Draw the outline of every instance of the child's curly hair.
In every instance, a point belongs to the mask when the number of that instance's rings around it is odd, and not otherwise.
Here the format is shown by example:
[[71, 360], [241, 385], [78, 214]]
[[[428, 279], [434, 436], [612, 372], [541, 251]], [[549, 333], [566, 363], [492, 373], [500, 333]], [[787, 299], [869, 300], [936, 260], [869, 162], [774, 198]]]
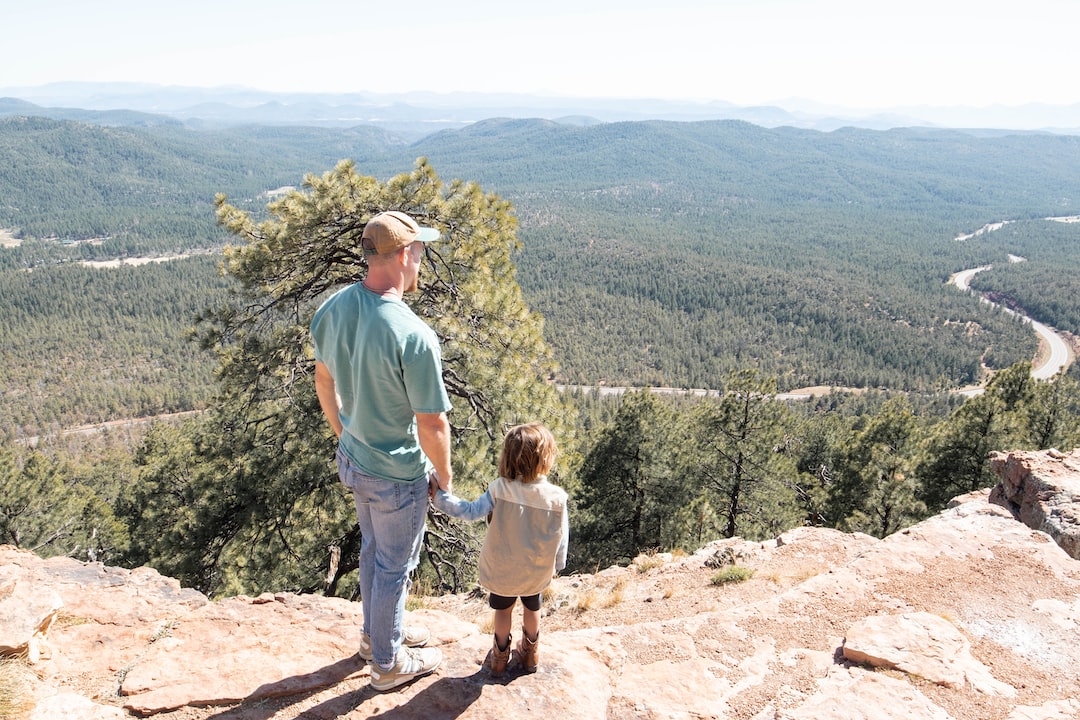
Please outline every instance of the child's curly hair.
[[554, 437], [550, 430], [541, 423], [536, 422], [513, 426], [505, 435], [498, 463], [498, 474], [508, 480], [518, 480], [524, 482], [530, 482], [550, 471], [553, 466], [558, 452]]

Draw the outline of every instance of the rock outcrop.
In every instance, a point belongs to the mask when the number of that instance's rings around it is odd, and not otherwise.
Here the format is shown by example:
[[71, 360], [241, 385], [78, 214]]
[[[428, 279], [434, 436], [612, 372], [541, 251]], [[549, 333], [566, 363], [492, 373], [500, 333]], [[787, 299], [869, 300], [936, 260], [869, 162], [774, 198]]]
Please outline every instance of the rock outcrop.
[[[947, 511], [884, 539], [802, 527], [764, 544], [735, 539], [710, 544], [693, 555], [641, 557], [633, 566], [556, 580], [543, 621], [539, 673], [492, 679], [479, 666], [490, 643], [490, 612], [483, 601], [468, 596], [428, 599], [409, 619], [427, 625], [446, 658], [437, 672], [393, 693], [377, 694], [367, 685], [368, 668], [356, 655], [362, 605], [338, 599], [286, 593], [214, 601], [148, 569], [130, 571], [62, 558], [43, 559], [10, 547], [0, 547], [0, 649], [20, 655], [35, 674], [27, 718], [106, 720], [145, 715], [161, 720], [279, 720], [298, 718], [471, 718], [539, 717], [573, 719], [711, 718], [737, 720], [1060, 720], [1080, 718], [1080, 563], [1061, 548], [1042, 526], [1031, 529], [982, 492], [958, 498]], [[1058, 461], [1056, 481], [1076, 479], [1061, 457], [1012, 454], [1000, 465], [1009, 477], [1021, 477], [1020, 464], [1046, 484], [1045, 462]], [[734, 562], [756, 572], [742, 583], [718, 583], [717, 566]], [[1064, 491], [1042, 486], [1031, 495], [1060, 509]]]
[[1080, 449], [1067, 454], [1053, 450], [1044, 452], [1023, 452], [995, 453], [991, 458], [991, 464], [1001, 481], [991, 493], [990, 501], [1008, 508], [1017, 519], [1034, 529], [1046, 532], [1074, 559], [1080, 559]]

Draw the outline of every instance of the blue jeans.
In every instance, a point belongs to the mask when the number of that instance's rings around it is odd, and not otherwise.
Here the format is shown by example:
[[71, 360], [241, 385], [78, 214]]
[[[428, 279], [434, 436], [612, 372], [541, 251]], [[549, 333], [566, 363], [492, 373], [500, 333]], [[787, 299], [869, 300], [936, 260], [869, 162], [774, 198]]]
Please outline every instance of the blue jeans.
[[417, 567], [424, 535], [428, 502], [428, 484], [426, 476], [414, 482], [402, 482], [380, 479], [364, 474], [338, 449], [336, 457], [340, 480], [353, 494], [362, 541], [359, 563], [360, 589], [363, 608], [363, 629], [370, 639], [374, 661], [384, 666], [394, 663], [403, 639], [402, 627], [406, 599], [411, 583], [410, 573]]

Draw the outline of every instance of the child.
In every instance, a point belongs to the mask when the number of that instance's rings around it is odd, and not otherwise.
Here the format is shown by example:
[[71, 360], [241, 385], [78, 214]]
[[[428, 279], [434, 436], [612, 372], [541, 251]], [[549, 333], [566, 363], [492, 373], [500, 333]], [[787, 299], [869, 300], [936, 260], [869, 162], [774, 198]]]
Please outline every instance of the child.
[[493, 676], [500, 676], [510, 661], [511, 628], [513, 608], [519, 597], [524, 605], [522, 635], [515, 650], [514, 665], [529, 673], [537, 670], [540, 611], [542, 592], [566, 562], [568, 543], [567, 493], [547, 481], [547, 474], [553, 467], [557, 450], [552, 432], [539, 422], [512, 427], [505, 436], [498, 464], [498, 477], [476, 501], [468, 502], [440, 489], [433, 498], [435, 508], [453, 517], [472, 522], [489, 516], [489, 528], [480, 554], [478, 566], [480, 584], [489, 591], [489, 605], [494, 611], [494, 643], [483, 664]]

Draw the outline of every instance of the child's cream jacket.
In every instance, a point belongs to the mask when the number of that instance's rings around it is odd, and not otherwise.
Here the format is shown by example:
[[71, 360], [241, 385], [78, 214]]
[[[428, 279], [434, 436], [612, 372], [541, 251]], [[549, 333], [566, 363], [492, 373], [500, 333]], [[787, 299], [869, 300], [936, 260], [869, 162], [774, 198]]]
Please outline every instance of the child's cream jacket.
[[565, 567], [568, 547], [568, 527], [567, 494], [563, 489], [549, 482], [544, 475], [529, 483], [497, 478], [477, 501], [469, 502], [441, 490], [436, 493], [433, 504], [439, 510], [459, 519], [474, 521], [490, 516], [488, 532], [481, 551], [478, 567], [479, 583], [491, 593], [508, 597], [530, 596], [541, 592], [549, 585], [554, 574]]

